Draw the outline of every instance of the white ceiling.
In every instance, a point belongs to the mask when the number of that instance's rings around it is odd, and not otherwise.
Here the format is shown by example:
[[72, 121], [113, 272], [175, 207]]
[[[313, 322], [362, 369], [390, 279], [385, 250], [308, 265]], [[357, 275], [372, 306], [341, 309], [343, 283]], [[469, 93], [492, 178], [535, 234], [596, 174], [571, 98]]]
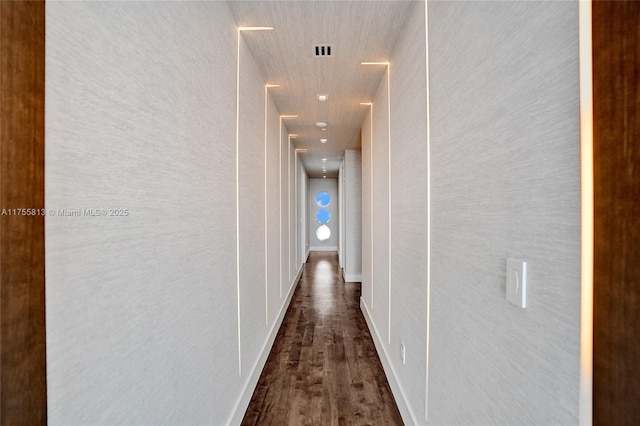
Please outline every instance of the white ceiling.
[[[327, 177], [336, 177], [344, 150], [360, 148], [360, 127], [369, 109], [359, 103], [372, 100], [386, 67], [361, 66], [362, 61], [388, 61], [407, 18], [414, 10], [415, 2], [409, 1], [230, 1], [230, 6], [240, 26], [273, 26], [275, 31], [244, 32], [243, 37], [267, 83], [282, 86], [269, 91], [281, 114], [297, 114], [300, 118], [286, 121], [286, 126], [290, 133], [297, 134], [296, 147], [309, 149], [300, 155], [310, 177], [322, 177], [322, 166], [327, 165]], [[317, 44], [331, 44], [332, 57], [315, 57], [313, 46]], [[329, 125], [326, 131], [322, 131], [313, 124], [318, 121], [327, 121]], [[329, 101], [318, 102], [315, 94], [329, 94]], [[320, 144], [320, 138], [328, 138], [327, 144]], [[328, 158], [324, 164], [321, 158]]]

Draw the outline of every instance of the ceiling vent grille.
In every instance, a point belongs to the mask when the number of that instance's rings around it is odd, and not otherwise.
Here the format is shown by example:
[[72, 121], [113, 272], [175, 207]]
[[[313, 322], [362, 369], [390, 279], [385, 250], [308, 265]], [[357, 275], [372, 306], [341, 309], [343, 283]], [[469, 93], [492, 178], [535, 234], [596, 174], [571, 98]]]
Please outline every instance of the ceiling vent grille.
[[315, 45], [313, 46], [314, 50], [314, 53], [315, 57], [330, 57], [332, 54], [332, 46], [330, 45], [326, 45], [322, 44], [324, 45]]

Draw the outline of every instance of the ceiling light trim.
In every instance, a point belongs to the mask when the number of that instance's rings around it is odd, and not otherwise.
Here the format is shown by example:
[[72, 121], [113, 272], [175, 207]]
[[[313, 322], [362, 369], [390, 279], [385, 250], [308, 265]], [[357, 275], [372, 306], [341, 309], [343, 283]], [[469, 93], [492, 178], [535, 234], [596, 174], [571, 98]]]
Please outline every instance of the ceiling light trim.
[[241, 32], [248, 31], [269, 31], [274, 30], [274, 27], [268, 26], [239, 26], [237, 30]]

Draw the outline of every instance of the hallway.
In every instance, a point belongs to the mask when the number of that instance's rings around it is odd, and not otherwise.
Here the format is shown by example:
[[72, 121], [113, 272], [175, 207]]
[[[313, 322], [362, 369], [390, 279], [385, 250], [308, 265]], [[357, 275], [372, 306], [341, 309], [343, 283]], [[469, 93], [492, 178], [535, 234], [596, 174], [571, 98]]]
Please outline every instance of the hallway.
[[289, 424], [300, 425], [305, 424], [324, 425], [345, 424], [402, 424], [401, 418], [364, 319], [359, 307], [360, 283], [345, 283], [340, 276], [337, 254], [333, 252], [311, 252], [303, 273], [244, 418], [242, 425]]
[[[581, 132], [595, 121], [580, 114], [591, 108], [580, 90], [591, 87], [580, 59], [589, 57], [590, 18], [588, 2], [300, 1], [116, 2], [0, 2], [0, 25], [3, 72], [0, 166], [0, 281], [2, 401], [0, 424], [100, 425], [381, 424], [434, 425], [517, 424], [589, 424], [592, 407], [593, 351], [592, 320], [603, 314], [591, 308], [593, 264], [590, 195], [589, 138]], [[614, 300], [625, 300], [619, 312], [635, 312], [627, 280], [618, 277], [637, 256], [615, 256], [622, 264], [611, 266]], [[619, 224], [617, 196], [602, 208]], [[618, 336], [618, 320], [602, 322], [606, 355], [609, 323]], [[637, 401], [620, 386], [611, 401]], [[620, 368], [614, 384], [636, 376]], [[616, 234], [621, 241], [634, 241], [628, 228]], [[635, 185], [613, 192], [634, 196]], [[606, 369], [615, 359], [593, 358]], [[616, 146], [617, 137], [602, 139], [603, 146]], [[629, 202], [628, 217], [638, 216]], [[605, 83], [599, 93], [613, 93]]]

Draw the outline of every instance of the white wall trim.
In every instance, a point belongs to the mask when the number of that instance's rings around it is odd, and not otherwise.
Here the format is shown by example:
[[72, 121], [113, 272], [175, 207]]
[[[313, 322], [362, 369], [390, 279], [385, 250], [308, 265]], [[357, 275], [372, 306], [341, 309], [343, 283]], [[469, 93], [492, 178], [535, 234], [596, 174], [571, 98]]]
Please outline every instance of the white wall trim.
[[[277, 318], [271, 328], [268, 338], [262, 348], [260, 355], [256, 361], [236, 403], [230, 418], [226, 423], [230, 425], [241, 423], [254, 392], [263, 369], [287, 310], [289, 306], [297, 285], [292, 285], [284, 303], [281, 308]], [[301, 266], [296, 276], [296, 282], [302, 274], [305, 266]]]
[[361, 310], [371, 334], [375, 347], [384, 369], [385, 373], [403, 420], [405, 424], [421, 425], [408, 402], [408, 399], [399, 381], [390, 361], [390, 359], [386, 351], [384, 343], [370, 315], [366, 303], [361, 296], [360, 301]]
[[338, 252], [338, 247], [334, 246], [326, 246], [328, 247], [320, 246], [310, 246], [309, 251], [331, 252]]
[[347, 282], [362, 282], [362, 274], [346, 274], [345, 272], [344, 277], [344, 281]]

